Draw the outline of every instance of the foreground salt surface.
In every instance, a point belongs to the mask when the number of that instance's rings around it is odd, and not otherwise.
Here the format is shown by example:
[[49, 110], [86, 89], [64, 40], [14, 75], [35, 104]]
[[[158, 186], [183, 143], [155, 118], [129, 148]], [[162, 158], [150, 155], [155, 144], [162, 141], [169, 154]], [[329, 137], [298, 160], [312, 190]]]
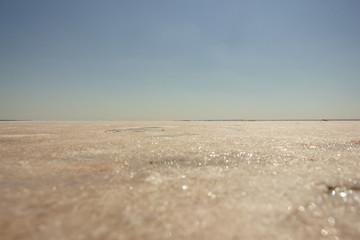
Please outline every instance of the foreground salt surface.
[[360, 239], [360, 122], [0, 122], [0, 239], [323, 239]]

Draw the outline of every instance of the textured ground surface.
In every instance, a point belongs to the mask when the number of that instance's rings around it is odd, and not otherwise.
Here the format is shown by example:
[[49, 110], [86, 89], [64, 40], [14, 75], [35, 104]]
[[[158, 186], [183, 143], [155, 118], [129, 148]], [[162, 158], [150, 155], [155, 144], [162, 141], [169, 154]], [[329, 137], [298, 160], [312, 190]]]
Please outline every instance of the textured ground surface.
[[360, 122], [0, 122], [0, 239], [7, 239], [204, 239], [360, 239]]

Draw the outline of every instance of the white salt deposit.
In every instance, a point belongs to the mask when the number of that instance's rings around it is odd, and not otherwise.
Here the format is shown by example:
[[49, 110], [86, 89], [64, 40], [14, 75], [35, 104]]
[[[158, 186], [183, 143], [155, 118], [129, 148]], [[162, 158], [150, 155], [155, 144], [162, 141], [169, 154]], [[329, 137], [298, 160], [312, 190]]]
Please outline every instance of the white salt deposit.
[[360, 122], [318, 122], [0, 122], [0, 239], [320, 239], [360, 239]]

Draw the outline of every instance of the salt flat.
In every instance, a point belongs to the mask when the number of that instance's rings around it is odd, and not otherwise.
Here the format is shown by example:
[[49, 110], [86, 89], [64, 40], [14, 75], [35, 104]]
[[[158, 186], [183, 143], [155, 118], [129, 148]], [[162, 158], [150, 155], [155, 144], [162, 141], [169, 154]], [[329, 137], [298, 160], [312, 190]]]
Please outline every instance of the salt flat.
[[298, 122], [0, 122], [0, 239], [221, 239], [360, 239], [360, 122]]

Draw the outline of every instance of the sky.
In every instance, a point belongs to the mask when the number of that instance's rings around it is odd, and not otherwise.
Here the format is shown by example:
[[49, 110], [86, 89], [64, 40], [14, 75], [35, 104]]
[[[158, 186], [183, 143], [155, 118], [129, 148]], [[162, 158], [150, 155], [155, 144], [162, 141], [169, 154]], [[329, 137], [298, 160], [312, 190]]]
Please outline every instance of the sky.
[[137, 120], [264, 119], [339, 119], [360, 118], [360, 0], [278, 0], [220, 1], [206, 0], [131, 0], [127, 1], [115, 0], [0, 0], [0, 119], [37, 120]]

